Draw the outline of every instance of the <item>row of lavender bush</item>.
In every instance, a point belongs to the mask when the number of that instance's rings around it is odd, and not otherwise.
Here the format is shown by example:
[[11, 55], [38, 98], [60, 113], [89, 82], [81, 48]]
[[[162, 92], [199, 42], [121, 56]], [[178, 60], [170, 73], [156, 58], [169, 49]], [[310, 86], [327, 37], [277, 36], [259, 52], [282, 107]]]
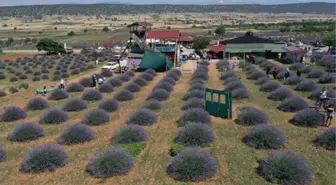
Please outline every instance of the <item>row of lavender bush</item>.
[[212, 177], [216, 174], [218, 166], [217, 167], [217, 162], [213, 156], [207, 151], [197, 147], [205, 147], [210, 145], [214, 141], [215, 135], [211, 127], [209, 126], [211, 121], [210, 115], [204, 110], [205, 106], [205, 84], [209, 77], [208, 74], [208, 67], [209, 63], [205, 61], [201, 61], [193, 74], [190, 82], [190, 86], [183, 98], [184, 104], [182, 107], [183, 113], [177, 122], [179, 127], [182, 127], [175, 138], [170, 152], [173, 157], [167, 169], [168, 175], [179, 181], [202, 181]]

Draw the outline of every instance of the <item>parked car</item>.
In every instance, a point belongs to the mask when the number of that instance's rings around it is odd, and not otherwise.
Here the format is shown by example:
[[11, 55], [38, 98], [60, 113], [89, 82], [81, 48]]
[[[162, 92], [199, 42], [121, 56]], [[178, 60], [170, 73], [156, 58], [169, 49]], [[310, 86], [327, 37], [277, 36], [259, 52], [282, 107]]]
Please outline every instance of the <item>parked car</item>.
[[115, 71], [120, 71], [119, 67], [121, 67], [121, 69], [126, 71], [128, 69], [127, 60], [120, 60], [120, 66], [119, 63], [117, 61], [109, 62], [101, 68], [104, 69]]

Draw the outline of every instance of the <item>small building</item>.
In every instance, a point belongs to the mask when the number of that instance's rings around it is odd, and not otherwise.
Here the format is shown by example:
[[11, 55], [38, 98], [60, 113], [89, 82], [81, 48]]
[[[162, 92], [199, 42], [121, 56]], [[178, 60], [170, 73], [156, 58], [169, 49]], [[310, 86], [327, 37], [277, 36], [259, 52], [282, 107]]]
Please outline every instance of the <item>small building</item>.
[[175, 62], [179, 61], [179, 46], [180, 32], [177, 30], [149, 30], [151, 31], [147, 31], [145, 36], [146, 42], [149, 46], [155, 50], [163, 53], [167, 55], [169, 59]]
[[226, 48], [226, 46], [221, 44], [216, 44], [218, 45], [212, 45], [208, 46], [208, 56], [213, 59], [215, 58], [219, 59], [223, 59], [224, 57], [224, 52]]
[[276, 43], [275, 41], [268, 39], [260, 38], [255, 36], [254, 37], [252, 33], [248, 32], [244, 36], [228, 40], [221, 42], [222, 45], [226, 45], [225, 50], [224, 56], [227, 58], [236, 57], [245, 59], [247, 54], [248, 55], [259, 56], [267, 58], [278, 58], [279, 55], [283, 56], [286, 54], [286, 50], [282, 49], [285, 47], [285, 43]]
[[287, 46], [289, 47], [284, 47], [284, 49], [285, 49], [287, 53], [286, 54], [286, 58], [287, 58], [293, 61], [294, 62], [301, 62], [301, 61], [306, 53], [307, 51], [304, 49], [299, 47], [293, 46]]
[[186, 47], [191, 47], [192, 43], [193, 45], [194, 38], [188, 35], [181, 35], [178, 41], [179, 44]]

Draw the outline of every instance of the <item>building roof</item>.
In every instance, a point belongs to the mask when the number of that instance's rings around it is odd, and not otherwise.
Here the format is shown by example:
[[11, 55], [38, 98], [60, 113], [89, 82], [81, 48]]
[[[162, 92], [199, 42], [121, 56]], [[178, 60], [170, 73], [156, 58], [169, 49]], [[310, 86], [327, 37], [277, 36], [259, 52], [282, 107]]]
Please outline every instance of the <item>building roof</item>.
[[246, 36], [239, 37], [221, 42], [221, 44], [244, 44], [261, 43], [274, 43], [275, 41], [269, 39], [261, 38], [251, 35], [244, 35]]
[[188, 35], [181, 35], [180, 39], [179, 40], [179, 41], [186, 42], [191, 42], [195, 39], [194, 38]]
[[306, 52], [303, 48], [301, 48], [294, 46], [290, 46], [283, 48], [290, 54], [302, 54]]
[[234, 53], [238, 53], [261, 52], [265, 52], [265, 50], [269, 50], [272, 52], [286, 52], [286, 50], [284, 48], [285, 45], [283, 44], [271, 44], [267, 43], [269, 44], [227, 44], [226, 47], [225, 51], [227, 52]]
[[177, 30], [153, 30], [146, 32], [146, 38], [149, 39], [151, 38], [156, 39], [175, 39], [175, 40], [179, 39], [180, 35], [180, 32]]
[[214, 45], [208, 46], [208, 50], [211, 51], [215, 52], [216, 53], [221, 52], [219, 51], [224, 51], [226, 47], [227, 46], [223, 45], [219, 44], [220, 45]]

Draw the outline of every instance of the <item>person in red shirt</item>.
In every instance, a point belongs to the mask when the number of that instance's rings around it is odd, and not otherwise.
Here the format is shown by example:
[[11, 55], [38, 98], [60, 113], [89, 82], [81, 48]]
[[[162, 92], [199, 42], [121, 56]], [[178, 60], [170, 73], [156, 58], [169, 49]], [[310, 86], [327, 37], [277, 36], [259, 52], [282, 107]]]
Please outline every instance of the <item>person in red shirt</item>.
[[276, 79], [278, 71], [277, 67], [276, 66], [273, 70], [273, 78]]

